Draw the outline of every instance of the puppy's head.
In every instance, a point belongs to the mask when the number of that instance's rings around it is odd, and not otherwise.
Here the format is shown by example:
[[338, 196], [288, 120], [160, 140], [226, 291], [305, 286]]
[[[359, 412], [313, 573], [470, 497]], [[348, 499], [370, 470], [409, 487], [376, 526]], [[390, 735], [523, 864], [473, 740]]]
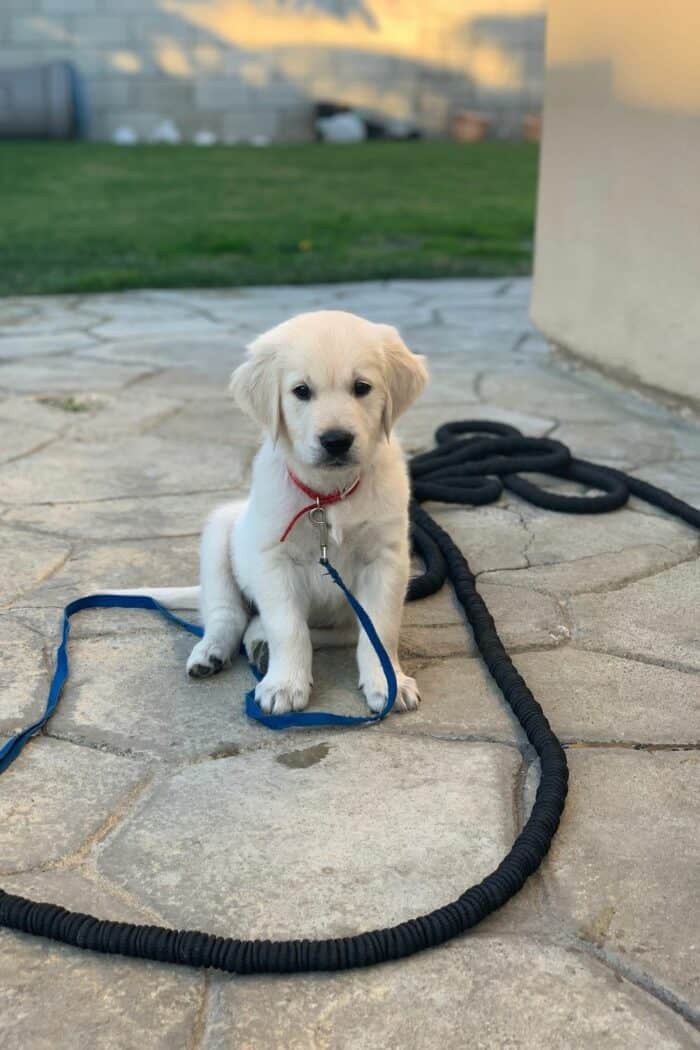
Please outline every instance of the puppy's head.
[[231, 388], [239, 406], [267, 429], [274, 441], [281, 442], [290, 461], [326, 470], [359, 469], [371, 458], [378, 442], [389, 437], [394, 421], [419, 395], [428, 379], [424, 358], [412, 353], [392, 326], [373, 323], [343, 311], [322, 311], [300, 315], [259, 336], [248, 348], [248, 358], [233, 374]]

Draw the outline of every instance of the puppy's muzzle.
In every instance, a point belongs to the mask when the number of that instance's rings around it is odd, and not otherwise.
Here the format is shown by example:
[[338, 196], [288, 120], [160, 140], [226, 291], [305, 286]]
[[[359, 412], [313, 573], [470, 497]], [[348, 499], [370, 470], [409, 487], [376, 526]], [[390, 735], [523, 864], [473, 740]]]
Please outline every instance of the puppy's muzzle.
[[347, 430], [339, 429], [331, 429], [323, 432], [319, 436], [319, 442], [327, 456], [329, 462], [340, 464], [348, 460], [348, 454], [354, 442], [355, 435]]

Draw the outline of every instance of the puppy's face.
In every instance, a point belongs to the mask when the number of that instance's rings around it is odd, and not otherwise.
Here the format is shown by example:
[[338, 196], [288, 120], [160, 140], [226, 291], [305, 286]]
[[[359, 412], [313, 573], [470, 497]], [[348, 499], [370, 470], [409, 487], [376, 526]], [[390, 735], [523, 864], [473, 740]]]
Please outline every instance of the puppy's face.
[[259, 337], [249, 348], [249, 359], [233, 373], [232, 390], [240, 407], [266, 427], [273, 438], [283, 444], [291, 461], [335, 472], [347, 468], [358, 472], [371, 457], [378, 442], [387, 438], [395, 419], [416, 399], [428, 378], [423, 358], [410, 353], [395, 329], [340, 311], [322, 311], [298, 316]]

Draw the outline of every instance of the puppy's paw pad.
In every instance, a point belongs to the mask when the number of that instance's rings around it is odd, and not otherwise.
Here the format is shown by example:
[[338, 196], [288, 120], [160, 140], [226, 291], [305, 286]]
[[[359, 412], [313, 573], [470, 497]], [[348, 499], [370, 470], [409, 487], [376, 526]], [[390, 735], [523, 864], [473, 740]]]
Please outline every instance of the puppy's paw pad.
[[309, 698], [309, 690], [289, 683], [277, 683], [273, 682], [267, 683], [264, 678], [255, 689], [255, 698], [262, 711], [268, 714], [282, 714], [292, 711], [298, 711], [303, 709], [307, 706]]
[[209, 641], [205, 638], [195, 645], [189, 656], [186, 667], [188, 675], [193, 678], [201, 678], [208, 677], [221, 671], [227, 662], [227, 657], [221, 646], [214, 642]]
[[197, 679], [207, 677], [214, 673], [213, 669], [209, 665], [201, 663], [197, 663], [187, 667], [187, 672], [190, 677]]

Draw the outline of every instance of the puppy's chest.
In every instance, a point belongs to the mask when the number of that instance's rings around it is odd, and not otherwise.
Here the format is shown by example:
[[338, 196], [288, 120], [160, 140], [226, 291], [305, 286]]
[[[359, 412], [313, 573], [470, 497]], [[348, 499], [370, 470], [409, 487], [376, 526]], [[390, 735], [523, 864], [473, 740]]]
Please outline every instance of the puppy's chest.
[[[378, 521], [366, 520], [348, 522], [333, 514], [332, 507], [326, 510], [328, 553], [328, 558], [340, 569], [342, 565], [347, 570], [360, 568], [376, 559], [387, 542], [387, 531]], [[305, 516], [296, 526], [288, 547], [288, 553], [292, 560], [307, 563], [316, 563], [320, 556], [321, 541], [325, 531]]]

